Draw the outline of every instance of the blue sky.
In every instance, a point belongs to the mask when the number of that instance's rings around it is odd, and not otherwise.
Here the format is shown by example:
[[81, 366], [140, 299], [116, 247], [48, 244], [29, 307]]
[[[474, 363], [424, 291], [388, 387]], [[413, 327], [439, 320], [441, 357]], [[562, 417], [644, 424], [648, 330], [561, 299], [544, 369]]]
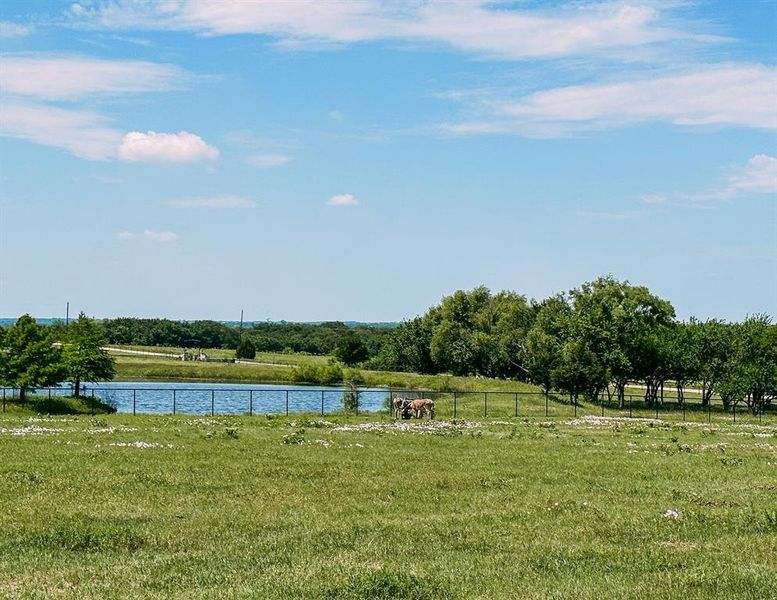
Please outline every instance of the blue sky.
[[416, 315], [452, 291], [481, 284], [541, 298], [606, 274], [644, 285], [673, 302], [680, 317], [740, 319], [757, 311], [777, 315], [777, 4], [772, 0], [583, 2], [431, 2], [197, 1], [26, 2], [5, 0], [0, 13], [0, 315], [61, 316], [66, 302], [90, 315], [236, 319], [244, 308], [247, 320], [396, 320]]

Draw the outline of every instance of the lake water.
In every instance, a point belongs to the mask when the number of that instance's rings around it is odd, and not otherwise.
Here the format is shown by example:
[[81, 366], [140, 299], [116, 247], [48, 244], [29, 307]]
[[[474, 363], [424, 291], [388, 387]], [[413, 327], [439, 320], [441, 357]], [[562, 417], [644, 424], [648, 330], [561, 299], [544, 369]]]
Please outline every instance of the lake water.
[[[107, 382], [94, 385], [86, 385], [85, 395], [93, 395], [116, 407], [119, 412], [130, 413], [134, 411], [138, 413], [172, 413], [175, 404], [175, 413], [204, 414], [246, 414], [250, 411], [256, 414], [280, 414], [305, 412], [322, 413], [331, 413], [343, 409], [343, 388], [327, 386], [285, 386], [261, 384], [155, 382]], [[359, 388], [359, 410], [364, 412], [383, 410], [390, 392], [384, 389], [370, 388]], [[57, 389], [51, 393], [70, 394], [70, 386]]]

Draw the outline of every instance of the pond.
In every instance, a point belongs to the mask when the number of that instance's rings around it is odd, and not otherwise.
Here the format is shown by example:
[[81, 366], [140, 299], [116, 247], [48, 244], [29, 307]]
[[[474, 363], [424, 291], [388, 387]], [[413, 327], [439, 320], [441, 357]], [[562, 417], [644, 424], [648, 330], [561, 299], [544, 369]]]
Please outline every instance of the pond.
[[[222, 414], [280, 414], [305, 412], [330, 413], [343, 410], [344, 387], [320, 386], [217, 383], [147, 382], [104, 382], [93, 385], [87, 385], [83, 394], [96, 397], [113, 406], [121, 413], [157, 413]], [[388, 390], [376, 388], [359, 388], [358, 395], [360, 412], [384, 410], [390, 394]], [[54, 393], [69, 394], [71, 389], [68, 385], [51, 391]]]

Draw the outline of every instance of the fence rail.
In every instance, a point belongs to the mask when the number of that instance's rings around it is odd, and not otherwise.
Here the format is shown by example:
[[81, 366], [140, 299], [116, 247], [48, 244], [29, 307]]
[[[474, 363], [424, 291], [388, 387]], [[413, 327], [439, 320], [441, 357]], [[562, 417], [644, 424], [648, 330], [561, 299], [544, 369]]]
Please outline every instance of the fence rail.
[[[323, 415], [344, 411], [347, 404], [354, 413], [386, 411], [395, 397], [434, 399], [437, 418], [504, 418], [535, 417], [541, 418], [593, 416], [632, 418], [650, 418], [688, 422], [708, 422], [724, 420], [735, 422], [777, 422], [777, 406], [761, 407], [754, 411], [742, 404], [735, 404], [726, 411], [718, 398], [704, 405], [696, 398], [687, 398], [680, 403], [676, 396], [664, 396], [662, 401], [649, 405], [641, 395], [626, 395], [623, 404], [610, 401], [604, 395], [599, 401], [582, 403], [560, 395], [529, 391], [512, 392], [506, 391], [437, 391], [394, 389], [327, 387], [254, 387], [247, 385], [236, 387], [194, 387], [188, 386], [145, 387], [113, 385], [96, 385], [81, 390], [94, 409], [97, 400], [115, 407], [119, 412], [135, 414], [207, 414], [211, 415], [242, 414], [268, 414], [317, 413]], [[49, 401], [74, 394], [72, 387], [38, 388], [28, 402]], [[2, 388], [2, 406], [5, 413], [8, 404], [16, 395], [16, 388]]]

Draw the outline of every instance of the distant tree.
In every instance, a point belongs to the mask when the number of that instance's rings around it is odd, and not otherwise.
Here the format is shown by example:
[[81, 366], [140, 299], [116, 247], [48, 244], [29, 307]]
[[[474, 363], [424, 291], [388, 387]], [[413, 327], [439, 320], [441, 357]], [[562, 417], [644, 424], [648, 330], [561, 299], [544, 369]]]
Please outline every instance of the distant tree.
[[254, 359], [256, 356], [256, 348], [254, 344], [250, 338], [244, 338], [239, 344], [236, 350], [235, 356], [239, 359]]
[[80, 396], [82, 382], [93, 382], [112, 379], [116, 374], [115, 361], [102, 347], [106, 344], [105, 334], [101, 326], [82, 312], [74, 322], [70, 324], [65, 332], [62, 348], [62, 362], [66, 380], [73, 384], [75, 397]]
[[4, 385], [19, 388], [19, 399], [24, 402], [28, 390], [57, 384], [62, 380], [63, 372], [60, 362], [61, 350], [54, 346], [51, 338], [45, 328], [37, 324], [33, 318], [25, 314], [18, 319], [16, 323], [5, 332], [0, 349], [0, 379]]
[[368, 353], [367, 348], [360, 336], [350, 330], [342, 335], [335, 349], [334, 354], [336, 358], [346, 365], [352, 366], [365, 361], [368, 357]]

